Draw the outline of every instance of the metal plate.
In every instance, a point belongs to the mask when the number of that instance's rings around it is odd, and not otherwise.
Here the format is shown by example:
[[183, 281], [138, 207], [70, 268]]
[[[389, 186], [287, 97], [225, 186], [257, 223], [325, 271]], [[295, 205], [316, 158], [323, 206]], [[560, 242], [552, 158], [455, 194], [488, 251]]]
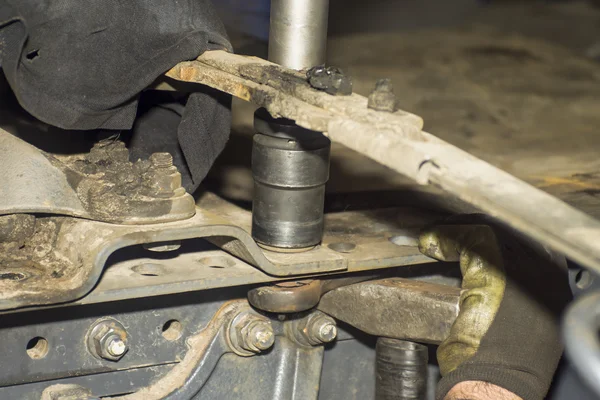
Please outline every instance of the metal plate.
[[[414, 236], [419, 229], [435, 220], [437, 216], [412, 209], [389, 209], [328, 214], [326, 218], [326, 230], [322, 245], [308, 252], [291, 254], [265, 251], [258, 247], [249, 234], [251, 213], [212, 195], [208, 195], [201, 201], [195, 217], [183, 221], [141, 226], [114, 225], [92, 221], [63, 218], [55, 219], [58, 231], [52, 246], [52, 257], [39, 259], [34, 268], [24, 266], [21, 260], [3, 266], [16, 273], [26, 270], [26, 277], [20, 280], [0, 279], [0, 309], [6, 310], [25, 306], [48, 305], [76, 300], [86, 295], [96, 286], [110, 255], [119, 249], [140, 244], [199, 238], [206, 238], [245, 263], [260, 269], [263, 273], [246, 269], [248, 276], [234, 273], [230, 284], [225, 280], [233, 270], [226, 269], [217, 273], [210, 271], [204, 276], [216, 277], [212, 282], [202, 283], [201, 273], [194, 282], [172, 286], [168, 289], [160, 289], [155, 293], [172, 293], [183, 289], [192, 290], [254, 282], [263, 282], [280, 278], [348, 271], [348, 272], [417, 264], [432, 261], [420, 253], [416, 247], [395, 244], [388, 239], [402, 235]], [[180, 259], [175, 259], [176, 253], [163, 257], [159, 263], [166, 264], [173, 260], [172, 269], [180, 271], [190, 267], [185, 255]], [[349, 243], [354, 247], [350, 250], [340, 250], [335, 244]], [[117, 282], [120, 268], [110, 269], [107, 274], [115, 273]], [[144, 277], [133, 275], [143, 282]]]

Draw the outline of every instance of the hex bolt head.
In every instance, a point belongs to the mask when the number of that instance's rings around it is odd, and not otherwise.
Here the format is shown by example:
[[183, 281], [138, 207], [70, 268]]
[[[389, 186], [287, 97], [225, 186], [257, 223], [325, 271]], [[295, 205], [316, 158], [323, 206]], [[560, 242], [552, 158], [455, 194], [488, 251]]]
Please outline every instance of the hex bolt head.
[[97, 322], [91, 327], [87, 337], [87, 341], [88, 349], [92, 355], [99, 359], [111, 361], [118, 361], [128, 352], [128, 335], [122, 324], [115, 320], [111, 319], [105, 319]]
[[243, 311], [232, 319], [228, 333], [229, 342], [233, 351], [237, 354], [243, 356], [250, 356], [267, 350], [273, 346], [275, 341], [275, 333], [269, 319], [252, 311]]

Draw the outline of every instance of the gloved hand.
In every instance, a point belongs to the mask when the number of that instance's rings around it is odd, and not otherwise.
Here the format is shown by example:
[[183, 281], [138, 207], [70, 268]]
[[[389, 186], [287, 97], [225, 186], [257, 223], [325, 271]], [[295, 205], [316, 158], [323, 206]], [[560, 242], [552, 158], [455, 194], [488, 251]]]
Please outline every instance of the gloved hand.
[[560, 338], [559, 322], [562, 311], [571, 298], [566, 268], [561, 268], [551, 261], [551, 257], [540, 248], [530, 247], [503, 228], [489, 224], [480, 216], [466, 216], [471, 220], [479, 220], [478, 224], [437, 226], [422, 233], [419, 240], [419, 248], [423, 254], [442, 261], [459, 262], [463, 278], [459, 315], [452, 327], [449, 337], [438, 347], [437, 356], [442, 376], [437, 393], [437, 399], [441, 400], [457, 384], [468, 381], [483, 381], [502, 387], [526, 400], [540, 400], [544, 398], [549, 388], [563, 350]]

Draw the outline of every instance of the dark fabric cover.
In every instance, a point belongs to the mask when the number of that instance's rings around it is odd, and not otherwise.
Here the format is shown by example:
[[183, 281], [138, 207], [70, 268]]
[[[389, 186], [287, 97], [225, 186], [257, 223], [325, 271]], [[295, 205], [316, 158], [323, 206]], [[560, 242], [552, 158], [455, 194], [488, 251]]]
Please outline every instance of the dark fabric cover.
[[[158, 77], [180, 61], [193, 59], [208, 49], [232, 49], [223, 27], [209, 0], [0, 0], [0, 65], [20, 104], [35, 117], [44, 122], [65, 129], [89, 130], [96, 129], [126, 130], [132, 128], [135, 119], [139, 94]], [[177, 133], [193, 182], [187, 189], [193, 189], [204, 177], [214, 159], [224, 146], [229, 133], [230, 113], [226, 103], [208, 92], [190, 96]]]

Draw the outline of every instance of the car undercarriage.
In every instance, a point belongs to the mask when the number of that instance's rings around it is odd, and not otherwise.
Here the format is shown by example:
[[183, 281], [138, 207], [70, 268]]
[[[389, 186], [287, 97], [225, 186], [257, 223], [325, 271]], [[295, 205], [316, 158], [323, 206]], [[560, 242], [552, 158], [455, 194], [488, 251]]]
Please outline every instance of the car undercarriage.
[[[379, 33], [341, 35], [327, 40], [328, 1], [271, 0], [271, 35], [268, 42], [230, 34], [238, 55], [225, 49], [209, 49], [194, 60], [180, 62], [162, 75], [143, 93], [178, 97], [212, 90], [233, 97], [232, 137], [198, 190], [186, 191], [188, 174], [175, 153], [160, 148], [143, 158], [134, 153], [130, 134], [103, 130], [92, 134], [49, 127], [24, 111], [3, 78], [0, 83], [0, 351], [0, 399], [378, 399], [431, 399], [439, 376], [434, 349], [448, 338], [461, 309], [465, 291], [458, 262], [439, 262], [423, 253], [420, 232], [457, 214], [486, 214], [522, 240], [532, 241], [556, 264], [567, 268], [575, 299], [563, 318], [563, 337], [569, 359], [561, 365], [549, 399], [593, 398], [598, 389], [600, 344], [596, 336], [598, 295], [593, 291], [600, 266], [597, 140], [600, 71], [597, 62], [551, 41], [479, 27], [470, 29], [433, 29], [399, 34]], [[600, 21], [600, 12], [587, 3], [571, 5], [531, 5], [567, 15]], [[523, 6], [493, 11], [503, 16]], [[248, 42], [264, 50], [243, 52]]]

